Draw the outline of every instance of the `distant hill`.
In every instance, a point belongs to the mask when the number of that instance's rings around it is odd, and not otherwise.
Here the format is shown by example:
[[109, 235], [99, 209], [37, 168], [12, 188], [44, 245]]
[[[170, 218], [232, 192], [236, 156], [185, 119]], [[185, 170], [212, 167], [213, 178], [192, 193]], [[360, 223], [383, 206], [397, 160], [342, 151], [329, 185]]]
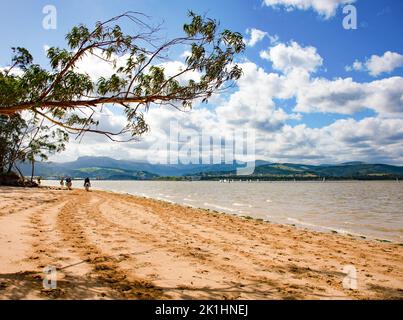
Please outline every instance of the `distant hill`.
[[315, 173], [318, 175], [328, 177], [344, 177], [346, 178], [351, 177], [374, 176], [403, 176], [403, 167], [400, 167], [383, 164], [350, 164], [346, 165], [342, 165], [329, 167], [322, 167], [315, 170]]
[[[342, 179], [359, 179], [363, 178], [370, 179], [399, 178], [403, 178], [403, 167], [383, 164], [368, 164], [360, 162], [350, 162], [338, 165], [319, 165], [317, 166], [311, 165], [284, 163], [274, 163], [262, 165], [256, 167], [254, 173], [250, 178], [271, 178], [275, 179], [280, 178], [295, 178], [306, 179], [319, 178]], [[230, 172], [208, 172], [200, 173], [198, 174], [206, 179], [211, 178], [235, 176], [236, 172], [231, 170]]]
[[[152, 164], [144, 162], [125, 160], [118, 160], [107, 157], [80, 157], [75, 161], [62, 163], [52, 162], [36, 163], [35, 175], [45, 178], [58, 178], [62, 176], [70, 176], [74, 178], [82, 178], [89, 177], [93, 179], [118, 180], [149, 180], [164, 177], [170, 177], [197, 176], [203, 179], [215, 179], [221, 177], [235, 176], [237, 167], [244, 167], [243, 163], [203, 165], [185, 164], [168, 165]], [[348, 162], [337, 165], [310, 165], [287, 163], [270, 163], [266, 161], [256, 160], [254, 174], [249, 178], [276, 179], [282, 178], [313, 179], [317, 178], [344, 179], [356, 179], [363, 178], [374, 179], [393, 178], [398, 177], [403, 179], [403, 167], [381, 164], [369, 164], [361, 162]], [[29, 164], [20, 164], [23, 173], [29, 177], [31, 168]]]
[[[194, 175], [198, 173], [210, 171], [225, 172], [236, 170], [236, 168], [244, 165], [239, 163], [227, 164], [218, 164], [208, 165], [200, 164], [177, 164], [171, 165], [151, 164], [147, 162], [124, 160], [118, 160], [107, 157], [80, 157], [75, 161], [62, 163], [54, 162], [38, 162], [35, 167], [35, 175], [45, 178], [56, 178], [62, 176], [70, 176], [74, 178], [81, 178], [86, 177], [102, 179], [117, 179], [121, 180], [126, 179], [152, 179], [158, 177], [163, 177], [167, 176], [179, 177], [187, 175]], [[19, 164], [24, 175], [30, 176], [31, 168], [30, 164]], [[256, 161], [257, 165], [269, 164], [265, 161]]]
[[159, 176], [146, 171], [136, 171], [126, 170], [115, 168], [86, 167], [84, 168], [74, 169], [70, 171], [66, 174], [63, 174], [76, 178], [83, 178], [88, 177], [92, 179], [113, 180], [151, 180]]

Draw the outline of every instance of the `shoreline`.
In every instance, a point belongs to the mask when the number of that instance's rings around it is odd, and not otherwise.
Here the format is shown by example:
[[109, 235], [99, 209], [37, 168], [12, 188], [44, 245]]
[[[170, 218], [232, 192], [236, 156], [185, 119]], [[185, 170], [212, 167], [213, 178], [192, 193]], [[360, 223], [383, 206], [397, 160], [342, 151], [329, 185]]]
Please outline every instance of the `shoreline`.
[[[200, 207], [184, 202], [177, 202], [159, 197], [154, 197], [142, 194], [143, 195], [134, 194], [124, 191], [112, 190], [100, 188], [91, 188], [96, 191], [113, 193], [141, 198], [149, 199], [179, 205], [188, 208], [199, 210], [204, 210], [208, 212], [213, 212], [236, 217], [252, 220], [263, 221], [277, 225], [284, 226], [290, 226], [300, 230], [304, 230], [318, 232], [328, 234], [330, 233], [357, 239], [362, 239], [371, 241], [375, 241], [383, 243], [390, 243], [403, 246], [403, 243], [393, 239], [380, 238], [380, 237], [362, 233], [359, 233], [349, 230], [340, 229], [336, 227], [317, 225], [313, 224], [293, 218], [287, 218], [290, 220], [298, 220], [298, 222], [294, 221], [293, 223], [280, 222], [258, 217], [237, 213], [232, 213], [228, 211], [220, 211], [220, 209], [212, 209], [204, 207]], [[65, 190], [57, 186], [49, 186], [43, 185], [38, 188], [46, 188], [60, 190]], [[356, 180], [346, 181], [347, 182], [360, 182]], [[273, 181], [276, 182], [289, 182], [287, 181]], [[331, 181], [328, 183], [336, 182], [338, 181]], [[104, 180], [108, 182], [113, 180]], [[168, 181], [172, 183], [176, 181]], [[191, 181], [195, 183], [199, 181]], [[82, 190], [79, 187], [78, 190]]]
[[127, 193], [128, 192], [115, 191], [104, 189], [96, 189], [96, 191], [104, 192], [108, 193], [117, 194], [130, 197], [146, 199], [163, 202], [180, 206], [185, 208], [206, 211], [206, 213], [213, 213], [231, 216], [232, 217], [236, 217], [240, 219], [249, 220], [268, 223], [279, 226], [283, 226], [292, 227], [298, 230], [305, 231], [317, 232], [325, 234], [336, 234], [338, 235], [356, 239], [357, 240], [365, 240], [378, 242], [385, 243], [389, 243], [398, 245], [403, 246], [403, 243], [398, 242], [390, 239], [381, 239], [368, 235], [360, 234], [356, 234], [352, 232], [343, 230], [344, 231], [337, 230], [336, 228], [321, 226], [312, 225], [312, 228], [305, 226], [303, 221], [299, 223], [281, 223], [262, 218], [259, 218], [247, 215], [242, 215], [235, 213], [200, 207], [195, 206], [188, 204], [172, 201], [167, 199], [159, 198], [155, 198], [151, 196], [146, 196]]
[[[61, 188], [44, 186], [39, 189], [0, 187], [0, 241], [0, 299], [88, 299], [309, 299], [403, 299], [403, 249], [401, 244], [358, 238], [347, 235], [312, 231], [288, 225], [205, 209], [192, 208], [188, 206], [129, 194], [106, 191], [56, 190]], [[56, 265], [58, 272], [58, 290], [44, 291], [41, 287], [43, 277], [42, 268], [48, 265]], [[354, 265], [358, 274], [358, 290], [345, 289], [343, 267]]]

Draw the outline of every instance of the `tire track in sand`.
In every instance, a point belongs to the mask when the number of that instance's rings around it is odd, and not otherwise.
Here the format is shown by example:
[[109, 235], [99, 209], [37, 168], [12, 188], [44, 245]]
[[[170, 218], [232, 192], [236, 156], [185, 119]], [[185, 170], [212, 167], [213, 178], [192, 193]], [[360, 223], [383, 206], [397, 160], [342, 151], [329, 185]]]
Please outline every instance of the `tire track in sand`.
[[151, 282], [138, 278], [133, 275], [128, 273], [119, 266], [119, 262], [126, 257], [120, 256], [117, 257], [109, 255], [102, 251], [98, 245], [90, 241], [87, 232], [92, 227], [88, 223], [87, 217], [96, 213], [99, 205], [99, 200], [83, 192], [77, 194], [74, 202], [69, 202], [61, 209], [57, 219], [57, 227], [60, 231], [65, 242], [69, 244], [73, 252], [80, 256], [82, 260], [90, 265], [91, 270], [88, 276], [92, 281], [96, 281], [100, 286], [112, 290], [106, 296], [112, 298], [135, 299], [163, 299], [164, 295], [162, 291], [154, 286]]
[[[150, 230], [147, 222], [143, 220], [135, 226], [124, 223], [125, 219], [118, 223], [111, 221], [107, 212], [113, 212], [115, 217], [120, 217], [119, 210], [113, 205], [115, 200], [108, 199], [102, 194], [98, 193], [91, 197], [92, 206], [85, 217], [87, 221], [82, 225], [91, 225], [93, 229], [90, 237], [94, 241], [98, 241], [98, 245], [107, 253], [114, 249], [122, 253], [124, 259], [119, 263], [122, 268], [136, 274], [141, 274], [143, 278], [150, 279], [171, 298], [183, 298], [187, 291], [194, 297], [205, 298], [230, 299], [239, 298], [239, 290], [228, 280], [229, 270], [219, 270], [211, 266], [205, 253], [193, 248], [184, 251], [179, 245], [174, 246], [166, 241], [167, 231], [158, 232], [158, 237], [153, 235], [158, 228], [154, 228], [154, 233]], [[159, 221], [157, 217], [153, 217], [156, 221], [152, 222], [154, 227], [159, 224], [163, 225], [163, 221]], [[135, 206], [134, 210], [138, 213], [145, 208]], [[118, 248], [111, 248], [111, 243], [120, 244]], [[178, 233], [172, 233], [171, 237], [179, 237]], [[210, 278], [221, 279], [220, 283]], [[209, 278], [204, 274], [209, 272]], [[233, 288], [230, 290], [224, 290], [229, 287]], [[132, 252], [135, 247], [136, 252]], [[139, 221], [134, 219], [135, 223]]]
[[[185, 259], [202, 267], [201, 273], [209, 273], [202, 277], [207, 278], [218, 271], [228, 284], [234, 287], [231, 298], [242, 298], [241, 293], [247, 293], [248, 297], [253, 295], [257, 298], [282, 298], [297, 297], [300, 285], [306, 292], [307, 286], [301, 281], [293, 281], [289, 284], [283, 284], [283, 290], [278, 290], [276, 282], [272, 280], [271, 274], [273, 266], [265, 265], [258, 261], [258, 257], [248, 255], [245, 251], [239, 250], [236, 245], [230, 245], [226, 242], [208, 239], [206, 235], [202, 235], [197, 232], [193, 233], [182, 225], [176, 224], [178, 220], [168, 216], [167, 212], [154, 209], [152, 205], [145, 207], [136, 205], [134, 197], [132, 202], [120, 199], [119, 195], [105, 194], [100, 195], [104, 200], [101, 207], [101, 213], [106, 212], [108, 208], [114, 210], [113, 223], [104, 214], [103, 221], [108, 220], [111, 228], [118, 228], [127, 230], [128, 234], [134, 235], [139, 241], [148, 242], [156, 248], [163, 245], [166, 250], [175, 254], [175, 259]], [[125, 227], [124, 225], [142, 226], [141, 232]], [[158, 229], [159, 238], [151, 236]], [[207, 244], [207, 249], [201, 249], [199, 244]], [[317, 288], [307, 288], [314, 293]], [[263, 265], [264, 269], [256, 270]], [[134, 208], [137, 215], [133, 215]], [[246, 285], [250, 288], [245, 289]]]

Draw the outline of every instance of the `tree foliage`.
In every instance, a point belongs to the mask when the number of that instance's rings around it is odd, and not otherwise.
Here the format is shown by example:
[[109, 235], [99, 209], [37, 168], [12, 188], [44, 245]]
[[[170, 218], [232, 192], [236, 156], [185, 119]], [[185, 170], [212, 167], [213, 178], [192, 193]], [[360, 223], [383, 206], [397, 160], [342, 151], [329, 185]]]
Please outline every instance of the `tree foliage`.
[[[97, 22], [92, 30], [82, 24], [73, 28], [66, 36], [67, 48], [50, 48], [47, 52], [50, 67], [46, 68], [34, 63], [31, 54], [24, 48], [13, 48], [14, 53], [10, 67], [0, 73], [0, 114], [12, 115], [22, 110], [28, 110], [37, 117], [62, 127], [71, 133], [95, 132], [104, 134], [114, 141], [116, 136], [127, 133], [134, 137], [149, 130], [143, 114], [152, 104], [173, 106], [177, 108], [190, 108], [196, 99], [206, 102], [215, 93], [229, 86], [242, 75], [242, 71], [234, 62], [235, 56], [243, 51], [245, 47], [241, 34], [227, 30], [220, 30], [218, 21], [189, 12], [190, 23], [183, 25], [184, 36], [163, 42], [158, 36], [161, 28], [148, 25], [148, 17], [138, 13], [128, 12], [104, 22]], [[122, 107], [128, 124], [118, 132], [97, 131], [98, 120], [97, 116], [103, 106], [116, 105]], [[77, 64], [89, 55], [101, 59], [112, 67], [113, 74], [95, 79], [77, 69]], [[183, 69], [172, 75], [167, 74], [163, 63], [167, 61], [167, 53], [175, 47], [188, 48], [190, 53], [186, 59]], [[118, 23], [127, 20], [139, 30], [134, 34], [125, 33]], [[200, 76], [196, 79], [183, 81], [183, 76], [196, 71]]]
[[39, 117], [35, 116], [25, 119], [18, 113], [8, 116], [0, 115], [0, 174], [12, 172], [13, 168], [18, 170], [18, 164], [22, 162], [29, 162], [34, 166], [35, 161], [39, 161], [47, 160], [49, 155], [63, 151], [69, 139], [68, 133], [61, 128], [54, 125], [45, 125], [44, 120]]

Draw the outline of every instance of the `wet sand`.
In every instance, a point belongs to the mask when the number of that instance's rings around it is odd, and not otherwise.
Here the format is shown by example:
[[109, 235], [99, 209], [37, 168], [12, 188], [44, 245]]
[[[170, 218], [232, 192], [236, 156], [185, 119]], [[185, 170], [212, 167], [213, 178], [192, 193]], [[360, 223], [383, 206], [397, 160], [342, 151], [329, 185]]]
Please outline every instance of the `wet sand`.
[[[368, 240], [345, 235], [321, 233], [199, 209], [195, 209], [160, 201], [120, 194], [97, 191], [87, 192], [79, 190], [31, 189], [0, 187], [0, 299], [391, 299], [403, 299], [403, 247], [398, 244]], [[57, 289], [43, 289], [43, 269], [47, 266], [57, 267]], [[357, 273], [357, 290], [344, 288], [346, 273], [344, 267], [353, 265]]]

